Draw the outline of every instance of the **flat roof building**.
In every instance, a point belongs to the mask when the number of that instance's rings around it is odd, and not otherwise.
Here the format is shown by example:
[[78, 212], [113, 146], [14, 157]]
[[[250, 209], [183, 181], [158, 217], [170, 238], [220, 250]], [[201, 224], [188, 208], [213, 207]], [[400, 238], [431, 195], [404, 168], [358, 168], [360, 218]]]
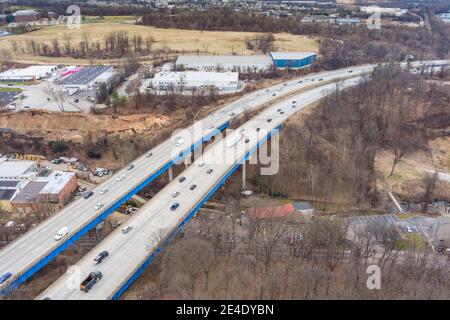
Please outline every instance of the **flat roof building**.
[[225, 73], [215, 72], [189, 71], [185, 71], [181, 72], [158, 72], [152, 80], [152, 87], [157, 90], [180, 89], [184, 89], [188, 90], [197, 89], [207, 89], [213, 87], [219, 90], [237, 90], [239, 87], [239, 74], [236, 72], [229, 72]]
[[190, 70], [207, 71], [234, 71], [242, 73], [255, 73], [270, 70], [273, 65], [272, 59], [266, 55], [183, 55], [178, 57], [176, 63], [176, 67]]
[[0, 73], [0, 81], [7, 82], [29, 82], [49, 77], [51, 73], [57, 70], [57, 66], [32, 66], [22, 69], [11, 69], [4, 72]]
[[19, 161], [9, 160], [5, 158], [0, 158], [0, 181], [5, 180], [28, 180], [33, 179], [37, 177], [37, 163], [33, 161]]
[[271, 52], [270, 55], [272, 57], [274, 64], [276, 68], [284, 69], [288, 68], [293, 69], [299, 69], [310, 66], [311, 64], [315, 62], [317, 53], [312, 52]]
[[108, 82], [114, 74], [114, 70], [112, 66], [91, 66], [89, 67], [85, 67], [72, 69], [64, 76], [60, 79], [55, 82], [55, 88], [60, 91], [67, 90], [71, 88], [75, 88], [84, 91], [89, 89], [97, 84], [104, 83]]

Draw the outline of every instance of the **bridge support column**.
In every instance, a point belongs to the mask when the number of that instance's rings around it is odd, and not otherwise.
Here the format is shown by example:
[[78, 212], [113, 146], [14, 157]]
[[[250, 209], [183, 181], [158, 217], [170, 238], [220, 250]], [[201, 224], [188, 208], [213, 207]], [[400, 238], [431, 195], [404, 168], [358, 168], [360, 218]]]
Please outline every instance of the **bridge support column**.
[[168, 172], [169, 177], [169, 181], [170, 183], [173, 179], [173, 171], [172, 167], [169, 167]]
[[242, 190], [245, 190], [246, 188], [246, 161], [244, 161], [242, 165]]

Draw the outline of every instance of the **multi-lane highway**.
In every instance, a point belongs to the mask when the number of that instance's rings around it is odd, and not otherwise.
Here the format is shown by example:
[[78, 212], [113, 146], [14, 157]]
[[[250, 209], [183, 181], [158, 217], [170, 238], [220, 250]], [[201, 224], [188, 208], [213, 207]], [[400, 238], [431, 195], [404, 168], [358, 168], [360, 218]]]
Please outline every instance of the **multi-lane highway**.
[[[171, 165], [176, 158], [182, 158], [179, 153], [201, 144], [202, 140], [216, 133], [226, 127], [230, 120], [246, 111], [252, 111], [274, 100], [320, 82], [334, 81], [349, 76], [353, 77], [370, 72], [374, 66], [363, 66], [312, 75], [253, 92], [206, 117], [201, 123], [201, 130], [196, 130], [195, 124], [185, 130], [189, 135], [181, 145], [177, 146], [174, 138], [164, 142], [140, 157], [133, 162], [134, 167], [129, 170], [125, 168], [116, 173], [112, 178], [94, 189], [94, 195], [90, 198], [77, 200], [33, 229], [11, 243], [0, 251], [0, 275], [10, 272], [13, 276], [3, 284], [1, 288], [7, 287], [12, 288], [24, 281], [73, 242], [103, 219], [122, 203], [150, 182]], [[54, 240], [55, 234], [63, 227], [68, 227], [69, 233], [65, 238], [59, 241]], [[96, 207], [101, 202], [101, 208]], [[437, 62], [428, 62], [433, 65]], [[122, 180], [117, 178], [124, 176]], [[108, 191], [99, 192], [104, 189]]]
[[[216, 143], [189, 167], [170, 183], [153, 198], [133, 217], [126, 223], [133, 228], [129, 233], [125, 234], [120, 229], [116, 230], [84, 257], [72, 268], [39, 296], [38, 299], [106, 299], [117, 298], [143, 269], [162, 244], [162, 240], [166, 237], [182, 223], [190, 218], [202, 204], [233, 171], [247, 157], [277, 129], [288, 117], [327, 94], [335, 89], [335, 84], [328, 84], [294, 96], [269, 108], [231, 133], [227, 135], [225, 139]], [[79, 283], [92, 271], [100, 271], [104, 276], [87, 294], [79, 289]], [[94, 258], [101, 252], [106, 250], [110, 254], [101, 264], [95, 265]], [[360, 78], [356, 77], [343, 82], [341, 88], [345, 88], [356, 84]], [[174, 205], [178, 205], [174, 210]]]
[[[89, 198], [75, 201], [4, 248], [0, 252], [0, 275], [7, 273], [12, 273], [12, 277], [0, 286], [0, 289], [8, 287], [13, 288], [27, 279], [77, 239], [112, 212], [121, 204], [171, 166], [177, 156], [173, 154], [174, 147], [176, 143], [173, 138], [162, 143], [137, 159], [133, 162], [134, 168], [130, 170], [122, 169], [111, 178], [94, 189], [94, 194]], [[316, 74], [273, 86], [269, 88], [256, 91], [233, 102], [210, 115], [201, 121], [201, 129], [194, 125], [186, 129], [191, 136], [184, 139], [184, 144], [178, 147], [180, 152], [201, 144], [202, 140], [210, 137], [226, 127], [231, 120], [244, 112], [254, 110], [282, 96], [287, 95], [320, 82], [332, 81], [341, 78], [370, 72], [374, 66], [363, 66]], [[55, 241], [54, 236], [63, 226], [68, 228], [69, 233], [63, 240]], [[96, 210], [96, 205], [100, 203], [104, 206]], [[125, 176], [124, 180], [118, 181], [118, 176]], [[100, 193], [104, 189], [108, 189], [104, 194]]]

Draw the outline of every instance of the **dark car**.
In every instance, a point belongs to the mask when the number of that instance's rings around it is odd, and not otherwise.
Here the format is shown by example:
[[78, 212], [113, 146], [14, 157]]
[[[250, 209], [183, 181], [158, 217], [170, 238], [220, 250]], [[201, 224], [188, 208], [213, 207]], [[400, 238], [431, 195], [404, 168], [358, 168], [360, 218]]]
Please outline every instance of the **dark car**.
[[207, 174], [211, 174], [213, 171], [213, 169], [208, 169], [207, 172]]
[[135, 165], [131, 164], [129, 166], [128, 164], [127, 170], [130, 170], [134, 168], [134, 166]]
[[190, 190], [194, 190], [196, 187], [196, 185], [194, 184], [190, 186]]
[[271, 122], [272, 120], [273, 119], [268, 119], [267, 122]]
[[9, 271], [8, 273], [6, 273], [2, 276], [0, 278], [0, 284], [4, 283], [5, 281], [9, 279], [12, 275]]
[[172, 205], [171, 208], [172, 211], [176, 210], [179, 206], [179, 203], [176, 203]]
[[102, 252], [98, 254], [96, 258], [93, 260], [97, 263], [95, 264], [99, 264], [107, 257], [108, 257], [109, 254], [108, 251], [102, 251]]
[[250, 140], [247, 138], [246, 140], [245, 138], [245, 143], [249, 143]]
[[87, 199], [93, 195], [95, 193], [91, 190], [89, 190], [82, 193], [83, 198]]
[[260, 130], [259, 126], [257, 129], [256, 127], [256, 132], [259, 132]]
[[180, 182], [178, 183], [183, 183], [181, 182], [185, 181], [186, 178], [184, 177], [180, 177], [178, 181]]

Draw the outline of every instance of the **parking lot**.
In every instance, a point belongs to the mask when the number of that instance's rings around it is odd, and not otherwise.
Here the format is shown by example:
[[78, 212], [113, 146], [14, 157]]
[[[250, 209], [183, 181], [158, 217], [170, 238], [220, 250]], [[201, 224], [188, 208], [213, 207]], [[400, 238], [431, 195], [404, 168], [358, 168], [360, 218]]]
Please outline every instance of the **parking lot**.
[[440, 229], [445, 228], [450, 228], [450, 218], [446, 217], [436, 217], [416, 216], [406, 219], [401, 219], [394, 214], [388, 214], [384, 215], [357, 216], [343, 219], [350, 224], [350, 228], [356, 229], [363, 228], [367, 225], [373, 223], [379, 223], [388, 225], [392, 224], [397, 226], [401, 232], [405, 234], [410, 233], [417, 233], [423, 236], [423, 237], [427, 242], [431, 243], [435, 238]]
[[18, 92], [14, 91], [0, 91], [0, 107], [4, 108], [5, 107], [15, 100], [17, 95], [18, 95]]

